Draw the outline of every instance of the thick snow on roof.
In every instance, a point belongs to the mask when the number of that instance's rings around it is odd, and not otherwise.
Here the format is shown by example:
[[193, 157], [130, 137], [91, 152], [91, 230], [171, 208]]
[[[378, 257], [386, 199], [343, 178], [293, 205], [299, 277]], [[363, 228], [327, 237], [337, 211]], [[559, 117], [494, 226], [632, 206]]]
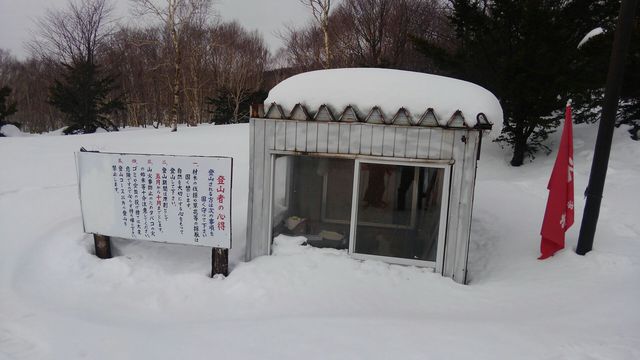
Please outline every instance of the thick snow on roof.
[[470, 126], [475, 126], [477, 113], [484, 113], [490, 122], [498, 127], [502, 125], [503, 113], [498, 100], [491, 92], [477, 85], [461, 80], [429, 74], [408, 71], [373, 68], [344, 68], [307, 72], [286, 79], [273, 88], [265, 102], [268, 105], [274, 102], [284, 107], [289, 111], [298, 103], [305, 105], [309, 110], [316, 110], [323, 104], [327, 104], [337, 111], [342, 111], [347, 105], [353, 105], [364, 115], [375, 106], [379, 106], [388, 118], [392, 117], [403, 106], [415, 117], [420, 117], [428, 108], [432, 108], [441, 125], [445, 125], [456, 111], [460, 110]]

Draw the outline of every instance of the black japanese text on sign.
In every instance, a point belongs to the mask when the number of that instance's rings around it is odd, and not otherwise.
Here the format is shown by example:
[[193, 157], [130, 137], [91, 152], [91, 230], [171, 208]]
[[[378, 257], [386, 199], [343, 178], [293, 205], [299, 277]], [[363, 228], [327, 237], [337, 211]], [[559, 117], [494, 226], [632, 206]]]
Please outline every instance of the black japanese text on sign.
[[85, 232], [134, 239], [229, 248], [231, 247], [231, 209], [232, 159], [227, 157], [180, 156], [78, 152], [77, 157], [78, 173], [83, 220]]

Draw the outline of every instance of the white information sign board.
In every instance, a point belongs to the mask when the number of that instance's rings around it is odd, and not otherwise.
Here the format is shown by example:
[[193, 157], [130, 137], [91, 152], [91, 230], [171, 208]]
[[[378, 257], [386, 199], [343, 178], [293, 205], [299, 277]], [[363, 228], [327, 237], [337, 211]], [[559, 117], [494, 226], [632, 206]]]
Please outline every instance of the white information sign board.
[[232, 158], [224, 157], [180, 156], [83, 152], [76, 153], [80, 196], [84, 232], [132, 239], [227, 248], [231, 248], [231, 220]]

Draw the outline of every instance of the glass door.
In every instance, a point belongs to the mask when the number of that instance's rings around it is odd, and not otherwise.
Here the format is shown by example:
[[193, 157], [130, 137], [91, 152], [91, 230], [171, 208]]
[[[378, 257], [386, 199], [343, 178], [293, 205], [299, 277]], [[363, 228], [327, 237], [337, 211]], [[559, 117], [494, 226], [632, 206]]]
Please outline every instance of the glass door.
[[357, 258], [376, 258], [393, 263], [434, 266], [439, 273], [442, 265], [448, 201], [450, 165], [431, 164], [427, 166], [420, 164], [379, 161], [356, 160], [355, 167], [350, 236], [350, 252]]

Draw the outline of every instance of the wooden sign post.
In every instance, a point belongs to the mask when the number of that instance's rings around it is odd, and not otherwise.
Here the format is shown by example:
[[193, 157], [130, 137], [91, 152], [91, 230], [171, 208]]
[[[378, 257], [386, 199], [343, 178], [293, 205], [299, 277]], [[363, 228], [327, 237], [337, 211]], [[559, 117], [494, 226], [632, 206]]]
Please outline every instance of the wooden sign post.
[[228, 249], [218, 248], [212, 248], [212, 266], [211, 277], [220, 274], [228, 277]]
[[95, 251], [96, 256], [102, 259], [107, 259], [112, 258], [111, 245], [110, 238], [111, 237], [97, 234], [93, 234]]

